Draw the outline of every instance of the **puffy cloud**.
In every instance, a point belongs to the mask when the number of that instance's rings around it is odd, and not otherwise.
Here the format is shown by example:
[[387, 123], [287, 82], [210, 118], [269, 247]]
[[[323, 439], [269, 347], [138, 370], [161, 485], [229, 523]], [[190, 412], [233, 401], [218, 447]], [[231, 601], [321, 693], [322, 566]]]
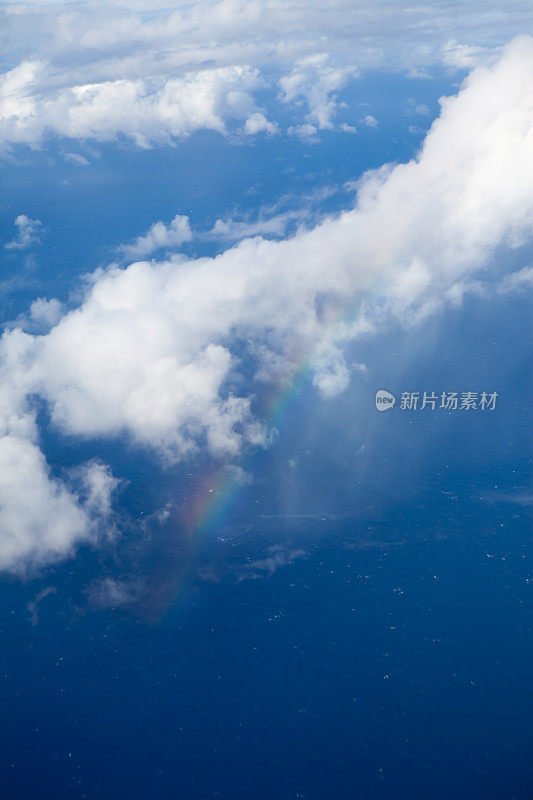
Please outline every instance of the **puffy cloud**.
[[340, 130], [346, 133], [354, 134], [358, 133], [356, 127], [347, 123], [342, 123], [338, 126]]
[[479, 62], [479, 54], [491, 59], [503, 43], [532, 24], [531, 6], [527, 0], [510, 0], [503, 11], [498, 0], [473, 0], [457, 14], [453, 3], [436, 11], [429, 5], [417, 1], [407, 9], [393, 0], [371, 4], [358, 0], [343, 0], [322, 4], [307, 0], [203, 0], [194, 3], [130, 2], [102, 3], [96, 0], [79, 3], [3, 3], [0, 8], [0, 26], [3, 35], [4, 63], [11, 66], [0, 78], [0, 151], [22, 142], [33, 147], [42, 145], [47, 131], [75, 139], [115, 140], [125, 136], [144, 148], [156, 142], [167, 142], [201, 128], [227, 133], [228, 122], [234, 119], [243, 124], [245, 133], [274, 132], [274, 125], [253, 102], [253, 94], [260, 87], [258, 67], [264, 80], [274, 87], [281, 80], [283, 95], [294, 114], [290, 126], [295, 132], [301, 124], [299, 103], [305, 103], [308, 124], [320, 129], [332, 127], [336, 109], [335, 94], [355, 73], [354, 63], [360, 71], [385, 67], [420, 75], [438, 63], [461, 69]]
[[126, 270], [112, 269], [96, 278], [93, 288], [81, 308], [66, 315], [48, 335], [36, 343], [34, 379], [36, 389], [50, 402], [53, 422], [73, 435], [115, 435], [125, 430], [139, 442], [157, 447], [173, 456], [185, 454], [195, 449], [202, 437], [214, 453], [236, 453], [243, 438], [258, 439], [260, 434], [250, 418], [249, 398], [224, 395], [222, 389], [234, 363], [232, 353], [222, 342], [235, 323], [248, 281], [237, 273], [230, 257], [227, 265], [221, 264], [218, 276], [209, 259], [204, 263], [133, 264]]
[[262, 132], [272, 135], [278, 131], [278, 127], [276, 123], [273, 123], [268, 120], [263, 113], [257, 112], [249, 117], [245, 122], [244, 131], [246, 135], [255, 135]]
[[45, 328], [49, 328], [58, 323], [61, 316], [62, 308], [60, 301], [54, 298], [49, 300], [43, 298], [39, 298], [31, 304], [30, 311], [30, 315], [32, 322]]
[[318, 136], [318, 131], [316, 126], [309, 123], [305, 123], [297, 126], [289, 126], [287, 132], [290, 136], [294, 135], [299, 137], [311, 144], [318, 143], [320, 140]]
[[17, 233], [14, 239], [3, 246], [7, 249], [25, 249], [40, 241], [39, 237], [42, 228], [42, 224], [40, 220], [30, 218], [23, 214], [16, 217], [14, 224], [17, 229]]
[[40, 448], [36, 414], [30, 399], [35, 345], [39, 337], [33, 337], [16, 329], [4, 333], [0, 365], [0, 523], [0, 570], [24, 572], [72, 554], [75, 545], [81, 542], [95, 542], [104, 530], [110, 530], [111, 495], [118, 484], [106, 466], [96, 461], [81, 465], [70, 474], [61, 479], [53, 475]]
[[150, 255], [158, 250], [178, 247], [185, 242], [192, 240], [192, 232], [190, 227], [189, 218], [186, 216], [177, 214], [173, 219], [168, 226], [164, 223], [160, 221], [153, 224], [144, 236], [139, 236], [132, 244], [120, 246], [120, 250], [126, 258], [142, 258]]
[[94, 541], [97, 536], [99, 518], [109, 512], [110, 502], [109, 496], [115, 486], [115, 481], [103, 466], [95, 464], [84, 467], [80, 475], [88, 491], [84, 502], [61, 481], [51, 476], [43, 454], [37, 445], [27, 439], [12, 435], [3, 435], [0, 440], [0, 570], [24, 571], [71, 554], [75, 545], [83, 541]]
[[[0, 430], [4, 435], [0, 449], [1, 565], [12, 568], [25, 558], [35, 561], [68, 553], [76, 542], [93, 538], [97, 514], [107, 515], [113, 480], [101, 467], [86, 474], [83, 491], [52, 476], [38, 447], [38, 433], [29, 400], [37, 394], [46, 402], [57, 429], [83, 437], [126, 435], [140, 445], [154, 447], [171, 458], [182, 458], [202, 448], [219, 457], [233, 458], [246, 443], [264, 442], [264, 432], [252, 412], [252, 400], [261, 380], [279, 379], [306, 358], [316, 367], [316, 386], [329, 396], [347, 384], [349, 373], [342, 359], [342, 344], [393, 320], [411, 325], [447, 302], [447, 291], [487, 265], [498, 247], [518, 247], [531, 239], [533, 204], [533, 39], [523, 36], [512, 43], [495, 66], [475, 69], [456, 96], [441, 100], [441, 116], [434, 122], [416, 160], [370, 172], [359, 184], [355, 208], [280, 241], [248, 238], [214, 258], [188, 259], [179, 255], [160, 263], [141, 261], [122, 269], [115, 265], [95, 273], [81, 306], [64, 315], [46, 335], [32, 336], [17, 329], [4, 333], [0, 347]], [[256, 379], [235, 379], [244, 347], [248, 362], [256, 365]], [[363, 308], [352, 321], [348, 311]], [[516, 281], [526, 286], [529, 272]]]
[[367, 114], [362, 121], [367, 127], [373, 128], [377, 128], [379, 123], [378, 122], [376, 118], [373, 115]]
[[321, 129], [328, 129], [333, 127], [333, 120], [337, 107], [334, 93], [342, 88], [349, 78], [357, 75], [357, 70], [355, 66], [335, 68], [330, 65], [328, 54], [318, 54], [298, 60], [290, 74], [283, 77], [279, 81], [282, 92], [282, 99], [287, 103], [300, 99], [304, 99], [309, 109], [306, 117], [308, 125]]
[[122, 137], [130, 138], [140, 147], [147, 148], [154, 142], [169, 142], [174, 137], [185, 136], [199, 129], [209, 129], [225, 133], [227, 119], [245, 120], [256, 109], [250, 92], [261, 84], [257, 70], [238, 66], [187, 73], [181, 78], [125, 79], [106, 80], [93, 83], [76, 83], [70, 86], [56, 85], [51, 65], [43, 60], [24, 62], [0, 77], [0, 147], [20, 143], [38, 147], [47, 133], [51, 132], [74, 139], [93, 139], [99, 141], [114, 141]]
[[424, 104], [418, 104], [415, 99], [411, 97], [407, 102], [408, 112], [423, 116], [427, 116], [430, 114], [430, 110], [428, 106]]
[[350, 382], [350, 372], [345, 363], [342, 353], [338, 348], [331, 344], [326, 340], [317, 350], [313, 364], [314, 370], [313, 385], [319, 389], [323, 396], [327, 398], [336, 396], [346, 389]]

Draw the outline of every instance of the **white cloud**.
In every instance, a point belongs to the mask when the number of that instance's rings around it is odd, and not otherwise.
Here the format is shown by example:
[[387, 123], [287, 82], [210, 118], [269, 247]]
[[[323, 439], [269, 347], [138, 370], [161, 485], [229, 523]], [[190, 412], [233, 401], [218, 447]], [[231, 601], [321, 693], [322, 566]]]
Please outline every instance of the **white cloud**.
[[64, 155], [65, 160], [69, 163], [74, 164], [78, 166], [87, 166], [91, 163], [85, 157], [79, 154], [75, 153], [71, 153], [69, 152]]
[[379, 123], [375, 117], [369, 114], [363, 118], [362, 122], [368, 127], [373, 128], [377, 128]]
[[269, 547], [264, 558], [255, 559], [235, 569], [237, 580], [239, 582], [246, 580], [254, 580], [259, 578], [270, 577], [276, 573], [281, 568], [291, 565], [297, 559], [307, 557], [307, 552], [301, 549], [290, 549], [281, 545], [274, 545]]
[[236, 220], [231, 218], [225, 220], [217, 219], [208, 236], [220, 240], [236, 241], [245, 238], [257, 236], [282, 236], [291, 222], [303, 220], [307, 215], [304, 210], [293, 210], [258, 219], [253, 221]]
[[30, 615], [31, 624], [35, 627], [39, 622], [39, 613], [38, 606], [47, 596], [58, 593], [56, 587], [52, 586], [47, 586], [37, 594], [33, 600], [27, 603], [27, 609]]
[[14, 239], [3, 246], [7, 249], [26, 249], [34, 244], [38, 244], [40, 240], [39, 236], [42, 228], [42, 224], [40, 220], [30, 218], [23, 214], [16, 217], [14, 224], [17, 229], [17, 233]]
[[470, 70], [479, 65], [495, 63], [500, 54], [502, 48], [496, 47], [489, 48], [477, 45], [459, 43], [454, 40], [450, 40], [443, 48], [443, 61], [448, 66], [454, 68]]
[[[306, 57], [297, 61], [290, 74], [282, 77], [279, 82], [282, 92], [282, 98], [284, 102], [289, 103], [300, 99], [304, 99], [308, 108], [306, 118], [308, 126], [314, 128], [313, 133], [318, 129], [329, 129], [333, 127], [333, 122], [337, 109], [337, 104], [334, 93], [341, 89], [349, 79], [357, 76], [357, 70], [355, 66], [340, 67], [335, 68], [330, 65], [328, 54], [319, 54]], [[299, 130], [303, 132], [303, 125]]]
[[188, 216], [177, 214], [168, 225], [160, 221], [153, 224], [144, 236], [139, 236], [131, 245], [123, 245], [119, 248], [124, 257], [134, 259], [146, 257], [161, 249], [175, 248], [192, 239], [192, 233]]
[[0, 152], [20, 143], [35, 147], [43, 145], [48, 131], [76, 140], [114, 141], [125, 136], [142, 147], [188, 135], [201, 128], [227, 133], [231, 119], [244, 126], [246, 133], [273, 132], [274, 118], [269, 108], [266, 128], [252, 97], [264, 82], [273, 87], [281, 82], [292, 120], [285, 125], [296, 130], [301, 123], [301, 102], [308, 122], [319, 130], [335, 125], [336, 93], [355, 75], [354, 63], [361, 72], [373, 69], [405, 70], [412, 75], [422, 75], [443, 62], [459, 70], [494, 57], [503, 43], [532, 25], [533, 14], [529, 0], [508, 0], [503, 11], [499, 0], [473, 0], [458, 13], [454, 4], [436, 9], [417, 0], [407, 8], [392, 0], [371, 4], [362, 0], [339, 0], [327, 4], [306, 0], [203, 0], [199, 2], [101, 2], [86, 0], [82, 3], [1, 3], [0, 26], [3, 36], [4, 61], [11, 66], [0, 78]]
[[207, 63], [222, 66], [231, 63], [271, 64], [315, 55], [324, 51], [324, 42], [331, 46], [339, 56], [366, 67], [426, 67], [440, 62], [443, 48], [458, 37], [468, 45], [489, 48], [499, 45], [526, 28], [532, 17], [529, 0], [509, 0], [503, 9], [499, 0], [473, 0], [457, 14], [457, 6], [441, 4], [438, 9], [416, 0], [407, 8], [393, 0], [370, 4], [362, 0], [337, 0], [333, 3], [320, 4], [310, 0], [295, 2], [284, 0], [204, 0], [195, 3], [146, 1], [104, 3], [87, 0], [83, 3], [6, 3], [0, 8], [1, 24], [8, 52], [46, 56], [52, 63], [71, 64], [92, 83], [104, 72], [111, 78], [142, 75], [158, 70], [160, 74], [175, 74]]
[[446, 291], [446, 298], [456, 307], [461, 306], [466, 295], [481, 297], [487, 297], [495, 293], [504, 295], [513, 294], [529, 291], [533, 288], [533, 267], [525, 267], [517, 271], [508, 274], [495, 283], [489, 283], [485, 281], [477, 280], [468, 278], [457, 282]]
[[197, 129], [209, 129], [225, 133], [227, 119], [245, 120], [256, 110], [251, 92], [261, 84], [257, 70], [238, 66], [187, 73], [181, 78], [125, 79], [104, 80], [93, 83], [74, 83], [69, 86], [56, 86], [51, 65], [47, 61], [25, 61], [0, 77], [0, 148], [22, 143], [35, 147], [41, 145], [46, 134], [52, 132], [73, 139], [92, 139], [98, 141], [117, 141], [121, 136], [131, 139], [141, 148], [148, 148], [155, 142], [169, 142], [176, 137], [188, 135]]
[[407, 104], [408, 112], [423, 116], [427, 116], [430, 114], [430, 110], [428, 106], [422, 103], [417, 103], [415, 99], [411, 97], [412, 98], [408, 98]]
[[[524, 36], [511, 43], [496, 66], [474, 70], [457, 96], [441, 100], [441, 114], [431, 127], [419, 156], [406, 164], [390, 165], [370, 173], [359, 183], [356, 208], [282, 240], [246, 239], [214, 258], [188, 259], [179, 255], [161, 263], [138, 262], [122, 270], [115, 265], [95, 273], [82, 305], [63, 316], [47, 335], [32, 336], [16, 329], [5, 333], [0, 344], [0, 520], [0, 565], [14, 569], [22, 560], [39, 561], [70, 552], [76, 542], [94, 537], [96, 511], [108, 514], [113, 479], [101, 471], [87, 473], [84, 490], [52, 477], [41, 452], [30, 398], [38, 394], [48, 406], [54, 426], [70, 435], [108, 437], [125, 434], [134, 442], [180, 459], [202, 448], [221, 458], [233, 458], [247, 442], [264, 442], [264, 432], [251, 413], [251, 399], [259, 384], [232, 381], [244, 345], [262, 380], [289, 373], [305, 356], [316, 366], [316, 385], [327, 395], [345, 386], [350, 375], [342, 359], [342, 343], [396, 320], [411, 325], [447, 302], [446, 292], [487, 265], [497, 248], [515, 248], [531, 240], [533, 217], [533, 40]], [[364, 309], [352, 322], [345, 311], [362, 305]]]
[[5, 434], [0, 440], [0, 568], [13, 571], [24, 571], [71, 554], [75, 545], [83, 541], [95, 541], [98, 532], [99, 504], [103, 503], [103, 512], [110, 510], [108, 497], [115, 485], [107, 470], [97, 465], [91, 465], [84, 468], [84, 475], [90, 490], [85, 503], [61, 481], [52, 477], [43, 455], [37, 445], [27, 439]]
[[309, 227], [319, 219], [319, 213], [320, 204], [334, 195], [340, 190], [334, 185], [326, 185], [309, 192], [298, 194], [290, 192], [283, 195], [274, 203], [262, 205], [254, 218], [248, 213], [216, 220], [211, 230], [204, 232], [196, 232], [196, 237], [229, 241], [235, 241], [260, 235], [266, 237], [280, 237], [286, 234], [288, 229], [295, 225], [300, 227], [304, 225]]
[[278, 132], [278, 125], [269, 121], [262, 113], [256, 112], [249, 117], [245, 122], [244, 131], [246, 135], [255, 135], [262, 132], [272, 135]]
[[263, 557], [251, 560], [247, 559], [245, 563], [234, 563], [234, 554], [229, 563], [221, 563], [216, 567], [212, 564], [199, 568], [198, 575], [200, 580], [209, 583], [219, 583], [223, 581], [229, 581], [239, 583], [246, 580], [269, 579], [280, 569], [292, 565], [296, 559], [307, 557], [306, 551], [286, 545], [277, 544], [267, 548]]
[[109, 577], [95, 581], [89, 588], [88, 593], [91, 606], [98, 609], [116, 608], [122, 606], [135, 600], [137, 591], [137, 587], [133, 587]]
[[501, 293], [510, 293], [522, 290], [533, 288], [533, 267], [525, 267], [505, 277], [501, 282], [498, 288]]
[[350, 383], [350, 373], [344, 362], [342, 355], [340, 353], [338, 357], [333, 363], [328, 360], [324, 366], [317, 366], [313, 380], [313, 385], [317, 387], [326, 398], [334, 397], [344, 391]]
[[62, 310], [62, 305], [60, 301], [54, 298], [49, 300], [43, 298], [39, 298], [31, 304], [30, 311], [31, 320], [35, 323], [46, 328], [50, 328], [58, 322], [61, 316]]
[[317, 128], [313, 125], [309, 123], [295, 126], [289, 126], [286, 132], [290, 135], [294, 135], [299, 137], [311, 144], [318, 143], [320, 140]]

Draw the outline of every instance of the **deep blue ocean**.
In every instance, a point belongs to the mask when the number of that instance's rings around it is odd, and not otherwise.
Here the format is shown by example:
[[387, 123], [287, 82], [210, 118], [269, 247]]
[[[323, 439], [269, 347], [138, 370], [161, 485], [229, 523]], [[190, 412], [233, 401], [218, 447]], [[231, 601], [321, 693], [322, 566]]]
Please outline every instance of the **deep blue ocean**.
[[[333, 526], [267, 525], [247, 534], [234, 534], [225, 545], [210, 542], [198, 557], [211, 566], [210, 580], [173, 583], [166, 575], [165, 602], [175, 589], [171, 607], [163, 610], [160, 584], [143, 597], [144, 608], [129, 612], [87, 609], [78, 590], [83, 564], [46, 577], [62, 589], [39, 602], [39, 622], [32, 627], [26, 603], [35, 586], [4, 585], [0, 668], [3, 718], [0, 762], [4, 797], [147, 798], [413, 798], [531, 798], [531, 714], [532, 609], [531, 540], [521, 508], [506, 504], [475, 502], [459, 517], [451, 513], [451, 503], [394, 513], [371, 527], [348, 520]], [[268, 578], [237, 580], [233, 564], [263, 555], [276, 545], [306, 552]]]
[[[533, 583], [526, 397], [529, 383], [519, 343], [512, 352], [509, 343], [527, 323], [527, 306], [516, 303], [511, 327], [494, 329], [494, 315], [483, 306], [491, 332], [471, 307], [460, 336], [471, 342], [472, 353], [459, 350], [453, 340], [436, 350], [429, 330], [407, 375], [397, 366], [414, 345], [413, 334], [397, 335], [394, 353], [379, 362], [393, 392], [424, 374], [423, 384], [505, 387], [496, 410], [475, 416], [399, 411], [376, 413], [371, 391], [355, 387], [331, 406], [305, 390], [288, 412], [275, 445], [254, 463], [255, 482], [245, 488], [219, 527], [187, 537], [177, 516], [150, 530], [126, 532], [116, 543], [98, 551], [88, 550], [32, 580], [3, 579], [0, 670], [3, 718], [0, 754], [3, 796], [11, 798], [297, 798], [443, 798], [526, 800], [532, 796], [531, 731], [533, 695], [531, 690]], [[150, 514], [155, 485], [170, 495], [186, 481], [185, 472], [161, 472], [156, 464], [116, 448], [114, 467], [131, 479], [123, 499], [134, 515]], [[127, 607], [103, 608], [91, 600], [91, 587], [105, 575], [139, 589]], [[475, 356], [475, 330], [481, 347], [490, 333], [495, 349], [513, 353], [494, 375], [494, 363]], [[288, 457], [299, 460], [298, 478], [292, 477]], [[345, 422], [352, 407], [354, 425]]]
[[[74, 558], [26, 578], [2, 576], [0, 618], [0, 796], [5, 799], [172, 800], [530, 800], [533, 796], [533, 616], [530, 366], [531, 316], [528, 298], [520, 295], [471, 298], [411, 330], [392, 329], [354, 345], [351, 360], [367, 364], [368, 374], [356, 372], [348, 391], [331, 401], [305, 385], [277, 424], [273, 445], [247, 462], [253, 481], [242, 487], [222, 518], [200, 530], [187, 531], [179, 511], [197, 477], [211, 466], [199, 460], [165, 470], [154, 456], [122, 440], [74, 442], [53, 429], [42, 411], [43, 448], [55, 475], [88, 458], [101, 457], [122, 480], [120, 536], [96, 549], [82, 548]], [[110, 261], [117, 246], [144, 231], [155, 220], [190, 212], [193, 226], [206, 228], [226, 212], [245, 212], [288, 192], [296, 197], [318, 185], [341, 184], [371, 166], [412, 157], [421, 140], [397, 129], [398, 108], [412, 92], [436, 113], [436, 97], [448, 87], [444, 81], [412, 81], [401, 97], [394, 78], [376, 75], [373, 90], [383, 101], [381, 130], [342, 150], [334, 134], [313, 148], [301, 142], [256, 144], [262, 152], [199, 134], [175, 150], [133, 153], [131, 148], [105, 148], [87, 171], [37, 153], [6, 166], [1, 221], [6, 238], [16, 210], [42, 220], [47, 232], [38, 256], [4, 253], [2, 322], [13, 321], [36, 296], [55, 296], [74, 306], [80, 275]], [[389, 391], [497, 391], [496, 410], [483, 412], [375, 411], [374, 394], [380, 387]], [[525, 248], [500, 254], [488, 268], [495, 274], [532, 262]], [[351, 202], [339, 189], [321, 210], [333, 212]], [[115, 605], [106, 585], [126, 587], [127, 601]], [[159, 523], [153, 516], [165, 501], [175, 504], [169, 518]], [[214, 243], [187, 244], [190, 253], [212, 252]], [[256, 193], [247, 192], [257, 172]]]

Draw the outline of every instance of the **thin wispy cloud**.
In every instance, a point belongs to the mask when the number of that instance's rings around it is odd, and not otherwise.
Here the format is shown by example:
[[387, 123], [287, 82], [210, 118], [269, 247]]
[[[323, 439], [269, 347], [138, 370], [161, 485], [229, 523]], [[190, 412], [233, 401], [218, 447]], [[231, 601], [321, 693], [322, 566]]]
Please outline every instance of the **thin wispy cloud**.
[[145, 234], [138, 237], [131, 244], [121, 245], [118, 251], [127, 259], [146, 258], [161, 250], [180, 247], [183, 243], [192, 240], [192, 233], [188, 216], [177, 214], [167, 226], [162, 220], [152, 224]]
[[15, 218], [14, 223], [17, 232], [14, 238], [3, 246], [9, 250], [22, 250], [27, 249], [36, 244], [40, 244], [40, 238], [42, 231], [42, 224], [40, 220], [32, 219], [25, 214], [21, 214]]

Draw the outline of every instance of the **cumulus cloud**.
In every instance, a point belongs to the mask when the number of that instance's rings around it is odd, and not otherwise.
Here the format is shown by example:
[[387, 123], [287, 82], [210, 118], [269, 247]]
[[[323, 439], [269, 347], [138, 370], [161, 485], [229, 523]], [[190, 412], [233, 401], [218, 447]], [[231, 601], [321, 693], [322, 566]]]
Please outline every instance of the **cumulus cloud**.
[[119, 248], [124, 257], [134, 259], [146, 257], [159, 250], [179, 247], [183, 243], [192, 239], [192, 233], [188, 216], [177, 214], [168, 225], [160, 221], [153, 224], [144, 236], [139, 236], [131, 245], [123, 245]]
[[297, 136], [311, 144], [319, 143], [320, 139], [318, 135], [318, 131], [316, 126], [309, 123], [304, 123], [304, 124], [293, 126], [289, 126], [287, 133], [292, 136]]
[[46, 328], [50, 328], [58, 322], [61, 316], [62, 310], [62, 305], [60, 301], [55, 298], [49, 299], [39, 298], [31, 304], [30, 311], [31, 321], [38, 325]]
[[[40, 448], [31, 399], [37, 395], [45, 402], [56, 429], [80, 437], [125, 435], [141, 446], [156, 448], [168, 458], [185, 458], [202, 448], [219, 458], [234, 458], [245, 445], [265, 442], [265, 432], [253, 413], [253, 396], [263, 381], [286, 376], [305, 356], [316, 369], [315, 385], [327, 396], [343, 388], [350, 378], [342, 356], [343, 344], [393, 321], [413, 325], [446, 302], [446, 291], [488, 265], [497, 248], [516, 248], [531, 240], [533, 209], [533, 40], [524, 36], [511, 43], [495, 66], [476, 68], [456, 96], [442, 99], [440, 117], [434, 122], [416, 159], [370, 172], [359, 184], [355, 208], [279, 241], [247, 238], [213, 258], [189, 259], [180, 254], [160, 263], [139, 261], [123, 269], [115, 265], [94, 274], [81, 306], [65, 314], [46, 335], [34, 336], [17, 329], [5, 332], [0, 345], [1, 428], [0, 463], [0, 565], [13, 568], [23, 559], [41, 560], [69, 553], [76, 542], [93, 538], [98, 514], [108, 515], [114, 479], [102, 467], [89, 466], [82, 482], [75, 475], [62, 481], [51, 474]], [[244, 347], [248, 363], [255, 365], [255, 378], [235, 381]], [[364, 309], [352, 320], [345, 312], [356, 307]], [[530, 280], [526, 273], [518, 281], [524, 285]]]
[[376, 118], [373, 115], [367, 114], [362, 121], [367, 127], [373, 128], [377, 128], [379, 123], [378, 122]]
[[282, 92], [283, 101], [289, 103], [300, 99], [304, 100], [308, 108], [308, 112], [306, 116], [306, 124], [314, 128], [314, 134], [317, 129], [328, 129], [333, 127], [333, 121], [337, 108], [335, 93], [343, 87], [349, 78], [357, 76], [357, 68], [352, 65], [340, 68], [331, 66], [328, 54], [321, 53], [298, 60], [290, 74], [282, 77], [279, 82]]
[[302, 122], [319, 130], [333, 126], [338, 105], [334, 96], [357, 72], [384, 67], [419, 76], [444, 61], [450, 68], [461, 69], [495, 57], [503, 43], [532, 24], [532, 11], [528, 0], [509, 0], [503, 14], [498, 0], [475, 0], [462, 7], [459, 16], [453, 4], [439, 9], [417, 1], [407, 9], [393, 0], [370, 4], [361, 0], [337, 0], [326, 5], [307, 0], [296, 3], [283, 0], [204, 0], [194, 3], [124, 2], [104, 3], [88, 0], [82, 3], [3, 3], [0, 8], [6, 70], [0, 77], [0, 152], [18, 144], [40, 147], [50, 132], [76, 140], [114, 141], [125, 137], [143, 147], [185, 136], [201, 128], [227, 133], [232, 119], [249, 135], [275, 132], [275, 118], [253, 102], [255, 92], [265, 84], [279, 87], [292, 116], [288, 127], [303, 134], [301, 112], [309, 118]]
[[423, 116], [427, 116], [430, 114], [430, 110], [428, 106], [424, 104], [417, 103], [415, 99], [411, 97], [412, 98], [408, 98], [407, 104], [408, 112]]
[[344, 132], [347, 133], [352, 134], [356, 134], [358, 129], [354, 126], [344, 122], [339, 125], [339, 129]]
[[329, 398], [339, 394], [346, 389], [350, 382], [350, 372], [345, 363], [342, 352], [338, 348], [331, 344], [326, 339], [322, 345], [318, 347], [313, 364], [314, 370], [313, 385], [318, 388], [324, 397]]
[[5, 433], [0, 440], [0, 569], [23, 571], [71, 554], [75, 545], [83, 541], [95, 541], [98, 531], [98, 523], [101, 512], [108, 513], [110, 505], [109, 497], [116, 483], [102, 465], [90, 465], [83, 468], [81, 476], [88, 489], [85, 503], [61, 481], [52, 476], [42, 453], [37, 445], [26, 438]]
[[3, 246], [7, 249], [13, 250], [20, 249], [26, 249], [35, 244], [39, 243], [42, 224], [40, 220], [30, 218], [23, 214], [16, 217], [14, 223], [17, 230], [16, 236], [9, 242]]
[[249, 117], [245, 122], [244, 131], [246, 135], [255, 135], [263, 132], [267, 134], [272, 135], [278, 131], [278, 127], [277, 123], [273, 123], [268, 120], [263, 113], [257, 112]]
[[5, 149], [14, 144], [40, 145], [46, 134], [51, 132], [73, 139], [92, 139], [98, 141], [115, 141], [123, 137], [133, 140], [139, 147], [146, 148], [155, 142], [169, 142], [175, 137], [186, 136], [198, 129], [208, 129], [225, 133], [227, 119], [246, 120], [256, 109], [250, 92], [260, 85], [258, 71], [245, 66], [224, 67], [188, 73], [179, 78], [127, 79], [102, 80], [94, 83], [75, 83], [69, 86], [56, 85], [51, 65], [43, 60], [29, 60], [22, 63], [0, 77], [0, 143]]

